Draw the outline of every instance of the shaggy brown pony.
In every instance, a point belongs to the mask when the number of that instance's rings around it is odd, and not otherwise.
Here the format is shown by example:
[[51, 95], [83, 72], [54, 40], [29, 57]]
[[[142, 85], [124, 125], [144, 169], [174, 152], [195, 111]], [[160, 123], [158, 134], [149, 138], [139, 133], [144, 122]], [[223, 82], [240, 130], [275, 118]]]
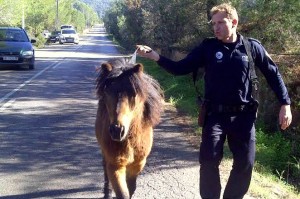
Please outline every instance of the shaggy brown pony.
[[131, 198], [136, 188], [136, 181], [137, 177], [145, 165], [147, 157], [151, 151], [153, 140], [153, 127], [159, 123], [161, 114], [163, 110], [163, 93], [158, 82], [148, 75], [144, 73], [142, 64], [131, 64], [124, 59], [109, 61], [101, 65], [100, 72], [97, 81], [97, 93], [99, 100], [95, 126], [96, 132], [96, 136], [102, 152], [105, 179], [104, 190], [104, 198], [112, 198], [112, 188], [118, 198], [122, 198], [127, 199]]

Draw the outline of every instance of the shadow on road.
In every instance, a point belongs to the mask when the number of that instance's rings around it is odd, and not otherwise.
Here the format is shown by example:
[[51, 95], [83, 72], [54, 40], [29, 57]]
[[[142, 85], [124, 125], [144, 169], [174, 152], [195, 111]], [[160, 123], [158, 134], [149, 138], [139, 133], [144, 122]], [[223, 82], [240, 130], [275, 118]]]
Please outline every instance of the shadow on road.
[[53, 198], [58, 197], [62, 197], [67, 194], [77, 193], [89, 191], [94, 191], [98, 189], [97, 187], [83, 187], [85, 188], [67, 189], [63, 190], [63, 189], [54, 190], [44, 191], [40, 191], [32, 193], [21, 194], [17, 195], [12, 195], [0, 197], [2, 199], [11, 199], [28, 198], [34, 198], [49, 197]]

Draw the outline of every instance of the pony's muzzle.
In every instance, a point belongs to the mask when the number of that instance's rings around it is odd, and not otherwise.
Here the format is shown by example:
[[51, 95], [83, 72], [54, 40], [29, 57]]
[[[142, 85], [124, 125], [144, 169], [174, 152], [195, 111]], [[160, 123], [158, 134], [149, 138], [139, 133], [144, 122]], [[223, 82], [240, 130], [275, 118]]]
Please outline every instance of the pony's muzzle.
[[112, 139], [112, 140], [117, 141], [122, 141], [125, 137], [125, 127], [122, 125], [111, 124], [110, 127], [110, 135]]

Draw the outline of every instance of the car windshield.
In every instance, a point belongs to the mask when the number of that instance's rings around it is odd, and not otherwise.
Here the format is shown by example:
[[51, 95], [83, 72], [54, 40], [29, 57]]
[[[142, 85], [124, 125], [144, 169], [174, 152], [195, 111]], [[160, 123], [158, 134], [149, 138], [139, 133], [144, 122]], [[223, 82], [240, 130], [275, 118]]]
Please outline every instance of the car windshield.
[[0, 41], [5, 41], [22, 42], [28, 42], [29, 40], [27, 36], [26, 35], [23, 30], [5, 29], [0, 29]]
[[53, 35], [58, 35], [62, 32], [58, 31], [54, 31], [50, 34]]
[[62, 32], [62, 34], [76, 34], [75, 30], [69, 30], [63, 29]]

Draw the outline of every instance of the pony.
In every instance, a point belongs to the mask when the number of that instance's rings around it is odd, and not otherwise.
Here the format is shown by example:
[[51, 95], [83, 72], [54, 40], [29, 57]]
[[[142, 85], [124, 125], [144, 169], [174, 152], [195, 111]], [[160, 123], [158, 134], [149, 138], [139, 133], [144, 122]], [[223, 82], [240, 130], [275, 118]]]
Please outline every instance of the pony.
[[96, 137], [102, 153], [103, 158], [104, 180], [104, 198], [111, 198], [113, 190], [117, 198], [127, 199], [131, 198], [136, 189], [136, 181], [138, 176], [145, 166], [147, 157], [150, 153], [153, 142], [153, 128], [160, 122], [160, 118], [163, 111], [164, 101], [164, 94], [158, 82], [149, 75], [143, 72], [143, 64], [133, 64], [122, 58], [108, 61], [102, 64], [99, 70], [99, 75], [96, 80], [96, 89], [98, 100], [98, 107], [95, 124], [95, 129]]

